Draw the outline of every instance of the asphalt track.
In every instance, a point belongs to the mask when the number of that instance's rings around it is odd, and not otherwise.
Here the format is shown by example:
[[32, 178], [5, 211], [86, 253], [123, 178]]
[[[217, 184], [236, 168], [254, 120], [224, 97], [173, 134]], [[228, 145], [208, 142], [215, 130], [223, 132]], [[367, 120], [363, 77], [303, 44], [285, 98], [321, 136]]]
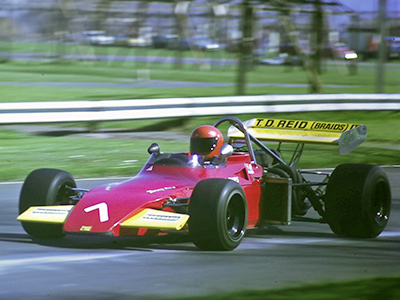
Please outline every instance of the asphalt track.
[[[361, 240], [339, 238], [332, 234], [327, 225], [315, 223], [294, 222], [289, 226], [274, 226], [249, 231], [243, 242], [236, 250], [229, 252], [200, 252], [185, 237], [177, 236], [148, 239], [138, 238], [110, 238], [69, 236], [58, 242], [32, 241], [16, 220], [20, 183], [0, 183], [0, 299], [69, 299], [73, 297], [89, 299], [136, 299], [218, 294], [244, 290], [270, 289], [314, 283], [344, 281], [353, 279], [400, 275], [400, 168], [388, 168], [387, 173], [391, 182], [393, 199], [391, 217], [387, 228], [378, 238]], [[89, 188], [112, 179], [92, 181], [79, 181], [78, 186]]]

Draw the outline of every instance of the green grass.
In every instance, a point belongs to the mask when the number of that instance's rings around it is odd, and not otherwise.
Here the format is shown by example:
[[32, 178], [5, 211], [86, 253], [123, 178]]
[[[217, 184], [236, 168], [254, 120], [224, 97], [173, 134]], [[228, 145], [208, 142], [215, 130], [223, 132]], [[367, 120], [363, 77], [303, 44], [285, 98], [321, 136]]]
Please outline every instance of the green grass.
[[[94, 100], [163, 98], [180, 97], [195, 97], [236, 95], [236, 73], [234, 69], [202, 71], [189, 66], [181, 70], [175, 70], [158, 64], [156, 68], [149, 69], [151, 80], [166, 80], [200, 82], [212, 82], [229, 83], [233, 86], [223, 87], [191, 88], [191, 87], [175, 89], [168, 88], [138, 87], [115, 88], [75, 86], [67, 87], [36, 86], [30, 85], [21, 86], [12, 84], [13, 82], [28, 83], [62, 82], [89, 83], [133, 83], [142, 82], [138, 77], [138, 71], [147, 67], [125, 63], [123, 67], [104, 66], [100, 64], [80, 62], [62, 63], [31, 63], [13, 62], [0, 65], [0, 82], [10, 82], [10, 85], [0, 85], [0, 92], [3, 96], [0, 101], [5, 102], [30, 101]], [[270, 84], [270, 86], [249, 86], [245, 87], [245, 93], [250, 95], [267, 94], [300, 94], [310, 92], [307, 83], [307, 77], [304, 71], [300, 69], [296, 69], [290, 72], [286, 72], [284, 67], [272, 67], [262, 66], [248, 73], [247, 80], [248, 84]], [[374, 72], [367, 70], [356, 76], [343, 75], [336, 69], [329, 69], [322, 75], [322, 81], [325, 85], [323, 89], [324, 93], [374, 93]], [[388, 74], [389, 79], [385, 87], [386, 92], [400, 93], [400, 77], [394, 71]], [[282, 84], [305, 85], [304, 87], [284, 87], [273, 84]], [[343, 88], [335, 88], [330, 85], [343, 85]]]
[[10, 42], [0, 41], [0, 46], [1, 52], [24, 53], [44, 54], [53, 55], [79, 54], [86, 55], [110, 55], [129, 56], [133, 55], [142, 56], [157, 56], [172, 57], [178, 55], [185, 57], [210, 58], [218, 57], [219, 58], [233, 59], [237, 57], [237, 53], [231, 53], [223, 51], [217, 52], [185, 51], [179, 53], [175, 50], [161, 49], [154, 49], [150, 47], [139, 48], [117, 47], [109, 46], [105, 47], [99, 46], [81, 45], [61, 43], [53, 42], [55, 43], [31, 42]]
[[[118, 61], [71, 61], [56, 59], [51, 59], [43, 61], [10, 61], [4, 60], [0, 65], [0, 82], [22, 82], [26, 83], [41, 82], [81, 82], [132, 83], [137, 81], [140, 70], [149, 70], [150, 79], [201, 82], [211, 82], [232, 83], [232, 87], [184, 88], [179, 89], [163, 88], [112, 88], [35, 86], [1, 85], [0, 90], [1, 95], [6, 95], [0, 101], [4, 102], [17, 101], [50, 101], [73, 100], [132, 99], [211, 96], [232, 95], [236, 94], [237, 66], [209, 66], [208, 70], [204, 65], [192, 64], [178, 66], [174, 64], [162, 63]], [[273, 86], [275, 84], [308, 84], [308, 77], [306, 72], [298, 66], [292, 69], [284, 66], [256, 66], [247, 73], [246, 80], [248, 84], [271, 84], [272, 86], [257, 87], [247, 86], [244, 93], [251, 95], [262, 94], [286, 94], [305, 93], [309, 92], [309, 87], [291, 87]], [[357, 75], [349, 75], [345, 64], [339, 62], [333, 65], [329, 63], [320, 77], [323, 85], [322, 93], [375, 93], [376, 69], [374, 65], [365, 66], [361, 64]], [[55, 44], [37, 43], [15, 43], [9, 44], [2, 42], [0, 47], [4, 52], [37, 53], [91, 54], [108, 55], [111, 59], [113, 55], [170, 56], [176, 55], [174, 51], [151, 49], [131, 49], [111, 47], [96, 47], [69, 45], [60, 46]], [[395, 66], [387, 66], [386, 71], [384, 91], [388, 93], [400, 93], [400, 82], [399, 69]], [[185, 51], [184, 55], [190, 57], [213, 57], [217, 54], [192, 51]], [[221, 53], [222, 58], [235, 58], [237, 54]], [[340, 88], [329, 87], [333, 85], [344, 86]]]
[[[127, 140], [105, 139], [103, 135], [98, 133], [98, 139], [84, 138], [79, 138], [72, 135], [60, 137], [40, 136], [34, 136], [7, 130], [0, 130], [0, 181], [21, 180], [33, 169], [46, 167], [64, 169], [70, 172], [77, 178], [107, 176], [132, 176], [139, 171], [148, 157], [147, 148], [152, 142], [158, 142], [164, 152], [174, 152], [187, 151], [189, 147], [189, 142], [179, 142], [171, 140], [157, 140], [152, 137], [151, 131], [169, 130], [189, 136], [191, 131], [200, 124], [213, 124], [219, 117], [202, 117], [182, 119], [103, 123], [99, 124], [99, 130], [105, 127], [141, 131], [150, 131], [146, 140]], [[343, 156], [339, 155], [337, 146], [307, 145], [300, 161], [299, 168], [309, 168], [334, 167], [339, 164], [352, 162], [369, 163], [380, 165], [395, 165], [400, 164], [400, 129], [400, 112], [347, 112], [271, 114], [267, 117], [278, 118], [363, 123], [367, 125], [369, 131], [367, 141], [351, 153]], [[265, 115], [238, 115], [240, 119], [244, 120], [255, 117], [265, 117]], [[62, 130], [70, 130], [74, 127], [86, 124], [72, 124], [63, 126]], [[47, 130], [45, 125], [42, 130]]]
[[[212, 295], [212, 299], [219, 300], [227, 299], [232, 300], [239, 300], [243, 299], [250, 300], [259, 300], [263, 299], [274, 300], [284, 300], [288, 299], [305, 300], [340, 300], [344, 299], [349, 300], [374, 300], [378, 299], [393, 300], [400, 298], [400, 277], [390, 277], [386, 278], [380, 277], [380, 278], [357, 280], [345, 282], [307, 285], [300, 287], [288, 288], [275, 290], [257, 291], [247, 291], [224, 294]], [[198, 300], [211, 298], [210, 296], [200, 297], [192, 297], [186, 297], [178, 298], [179, 300], [190, 299]]]
[[[56, 168], [65, 170], [71, 173], [77, 178], [92, 177], [115, 176], [133, 176], [139, 171], [148, 157], [147, 148], [151, 141], [124, 140], [75, 138], [67, 137], [51, 137], [31, 136], [3, 130], [0, 133], [0, 181], [15, 180], [20, 180], [25, 178], [30, 171], [39, 168]], [[172, 151], [179, 151], [186, 146], [172, 141], [162, 141], [158, 143], [164, 148], [168, 148]]]

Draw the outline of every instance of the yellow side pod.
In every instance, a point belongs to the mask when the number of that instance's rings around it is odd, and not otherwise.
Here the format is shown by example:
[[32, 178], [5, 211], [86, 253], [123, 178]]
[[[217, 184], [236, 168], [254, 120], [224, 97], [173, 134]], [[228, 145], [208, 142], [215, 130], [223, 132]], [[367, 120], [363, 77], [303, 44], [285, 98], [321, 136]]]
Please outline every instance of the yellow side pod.
[[[314, 121], [294, 120], [272, 119], [266, 119], [258, 118], [245, 121], [244, 124], [248, 129], [248, 133], [259, 140], [283, 142], [309, 143], [326, 144], [339, 145], [339, 154], [347, 154], [353, 150], [366, 140], [367, 134], [367, 129], [365, 125], [343, 123]], [[243, 134], [232, 125], [228, 131], [229, 138], [243, 138]]]
[[190, 215], [169, 212], [156, 210], [152, 209], [144, 209], [143, 211], [121, 223], [121, 227], [130, 228], [144, 228], [165, 229], [169, 229], [178, 230], [182, 229], [188, 220]]
[[19, 215], [17, 219], [18, 221], [27, 222], [54, 223], [58, 223], [60, 224], [64, 223], [74, 206], [72, 205], [61, 205], [59, 206], [36, 206], [31, 207], [24, 212], [20, 215]]

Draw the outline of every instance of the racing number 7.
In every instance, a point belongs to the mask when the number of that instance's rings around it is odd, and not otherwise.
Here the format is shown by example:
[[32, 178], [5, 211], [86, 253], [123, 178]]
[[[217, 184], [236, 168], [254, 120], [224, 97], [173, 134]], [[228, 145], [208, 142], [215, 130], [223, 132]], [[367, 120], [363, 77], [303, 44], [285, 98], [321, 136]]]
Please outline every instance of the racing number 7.
[[85, 208], [84, 211], [87, 212], [87, 213], [98, 209], [99, 210], [99, 214], [100, 222], [105, 222], [109, 220], [108, 207], [106, 203], [104, 202]]

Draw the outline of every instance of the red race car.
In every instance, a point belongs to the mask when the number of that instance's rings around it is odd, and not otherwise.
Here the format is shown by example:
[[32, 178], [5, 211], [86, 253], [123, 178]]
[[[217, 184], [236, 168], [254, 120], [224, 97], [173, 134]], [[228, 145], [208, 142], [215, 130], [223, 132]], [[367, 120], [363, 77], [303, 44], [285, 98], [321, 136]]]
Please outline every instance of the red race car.
[[[270, 224], [288, 225], [293, 220], [304, 220], [328, 223], [334, 233], [340, 236], [367, 238], [378, 236], [385, 227], [389, 218], [391, 203], [390, 188], [386, 174], [380, 167], [367, 164], [341, 164], [332, 172], [323, 172], [298, 170], [297, 166], [305, 143], [338, 144], [341, 155], [350, 152], [366, 139], [366, 126], [354, 124], [270, 119], [253, 119], [242, 123], [238, 118], [226, 117], [219, 120], [212, 126], [200, 126], [193, 131], [190, 141], [190, 152], [174, 153], [163, 153], [155, 142], [148, 149], [150, 157], [140, 172], [131, 179], [122, 182], [107, 184], [89, 190], [78, 188], [72, 176], [67, 172], [54, 169], [38, 169], [29, 174], [23, 185], [20, 197], [18, 219], [28, 234], [38, 238], [59, 238], [67, 234], [92, 234], [118, 236], [141, 236], [167, 233], [173, 231], [186, 231], [200, 250], [232, 250], [240, 244], [247, 229]], [[282, 146], [283, 142], [296, 143], [289, 161], [283, 159]], [[304, 216], [311, 206], [321, 215], [316, 221]], [[229, 126], [225, 140], [220, 130], [222, 124]], [[270, 149], [261, 141], [273, 141], [276, 149]], [[323, 179], [309, 181], [310, 176]]]

